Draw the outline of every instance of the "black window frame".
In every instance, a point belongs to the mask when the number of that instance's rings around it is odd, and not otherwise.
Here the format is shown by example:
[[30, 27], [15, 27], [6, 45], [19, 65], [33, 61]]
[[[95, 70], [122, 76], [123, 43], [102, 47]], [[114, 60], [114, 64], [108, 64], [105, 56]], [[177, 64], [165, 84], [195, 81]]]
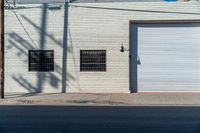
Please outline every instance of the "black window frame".
[[[107, 59], [106, 55], [107, 56], [106, 52], [108, 51], [104, 50], [80, 50], [80, 72], [106, 72], [107, 70]], [[95, 52], [101, 52], [103, 53], [98, 53], [95, 55], [93, 55], [93, 57], [88, 58], [88, 59], [83, 60], [84, 58], [83, 59], [83, 54], [84, 52], [88, 53], [86, 52], [90, 53], [87, 55], [84, 56], [89, 56], [89, 55], [90, 54], [92, 55], [92, 51], [95, 54]], [[95, 61], [91, 58], [95, 58], [94, 56], [98, 56], [97, 54], [102, 54], [103, 57], [102, 57], [98, 59], [98, 57], [96, 57], [96, 60]], [[92, 65], [93, 63], [93, 67], [87, 66], [89, 67], [84, 67], [84, 65], [89, 65], [87, 64]], [[89, 62], [93, 60], [94, 61], [94, 62]], [[86, 62], [84, 61], [86, 60]]]
[[[54, 72], [54, 50], [29, 50], [28, 53], [28, 71], [31, 72]], [[36, 55], [39, 57], [34, 59], [32, 56], [35, 54]], [[47, 57], [48, 55], [49, 57], [49, 55], [46, 54], [50, 54], [49, 60]], [[34, 51], [35, 53], [32, 55], [32, 54]], [[33, 61], [36, 60], [35, 62]]]

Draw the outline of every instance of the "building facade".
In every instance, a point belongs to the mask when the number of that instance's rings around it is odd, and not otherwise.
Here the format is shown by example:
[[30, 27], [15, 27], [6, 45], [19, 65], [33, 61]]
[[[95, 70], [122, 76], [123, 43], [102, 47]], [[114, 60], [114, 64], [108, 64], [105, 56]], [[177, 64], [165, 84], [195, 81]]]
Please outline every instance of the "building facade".
[[99, 2], [87, 3], [71, 2], [68, 6], [62, 3], [36, 4], [17, 4], [15, 8], [5, 8], [5, 92], [36, 93], [43, 92], [54, 93], [67, 92], [100, 93], [119, 93], [142, 92], [200, 92], [200, 52], [200, 2], [196, 1], [184, 2], [168, 2], [162, 1], [142, 2], [134, 1], [123, 2]]

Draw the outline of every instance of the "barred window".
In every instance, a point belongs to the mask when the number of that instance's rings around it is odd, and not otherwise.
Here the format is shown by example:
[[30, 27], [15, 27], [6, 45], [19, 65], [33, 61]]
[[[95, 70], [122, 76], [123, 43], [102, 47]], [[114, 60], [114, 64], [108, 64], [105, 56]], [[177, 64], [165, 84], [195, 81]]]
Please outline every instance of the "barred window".
[[80, 71], [106, 71], [106, 50], [81, 50], [80, 53]]
[[38, 71], [43, 72], [54, 71], [54, 51], [52, 50], [29, 50], [29, 71]]

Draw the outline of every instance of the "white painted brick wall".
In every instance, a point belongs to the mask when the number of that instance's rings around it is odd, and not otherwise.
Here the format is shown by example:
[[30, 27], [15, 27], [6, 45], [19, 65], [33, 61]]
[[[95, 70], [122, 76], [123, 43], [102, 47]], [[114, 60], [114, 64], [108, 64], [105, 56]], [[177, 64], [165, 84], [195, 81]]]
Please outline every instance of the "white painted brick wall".
[[[69, 8], [69, 18], [68, 47], [69, 51], [68, 53], [67, 68], [68, 78], [66, 92], [89, 92], [116, 93], [120, 92], [129, 93], [129, 52], [119, 53], [122, 42], [127, 49], [129, 48], [129, 20], [181, 20], [200, 19], [200, 2], [174, 2], [170, 3], [164, 2], [136, 2], [128, 3], [122, 2], [124, 3], [100, 3], [78, 4], [72, 4]], [[40, 38], [38, 29], [31, 25], [23, 16], [29, 19], [36, 25], [40, 27], [41, 12], [42, 8], [31, 8], [25, 9], [16, 10], [16, 13], [26, 30], [26, 33], [18, 21], [13, 10], [5, 10], [5, 39], [6, 43], [5, 54], [5, 88], [6, 92], [34, 92], [34, 89], [38, 89], [38, 78], [46, 74], [46, 78], [42, 81], [43, 85], [42, 92], [61, 92], [62, 74], [62, 49], [63, 27], [63, 20], [64, 13], [63, 9], [58, 11], [52, 11], [48, 10], [47, 31], [49, 36], [46, 36], [47, 43], [45, 49], [53, 49], [55, 53], [55, 64], [60, 68], [55, 70], [55, 72], [47, 73], [28, 72], [28, 50], [35, 48], [34, 44], [39, 45]], [[102, 49], [107, 51], [107, 72], [80, 72], [79, 64], [80, 52], [83, 49]], [[33, 43], [27, 34], [28, 32], [33, 41]], [[49, 37], [53, 35], [53, 39]], [[35, 5], [30, 5], [34, 7]]]

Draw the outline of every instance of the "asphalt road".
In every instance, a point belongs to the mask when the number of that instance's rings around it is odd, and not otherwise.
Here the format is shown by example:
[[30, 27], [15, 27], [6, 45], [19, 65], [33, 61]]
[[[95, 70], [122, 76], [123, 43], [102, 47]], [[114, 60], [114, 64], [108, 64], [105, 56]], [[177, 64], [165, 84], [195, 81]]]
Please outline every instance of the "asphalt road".
[[119, 107], [85, 106], [0, 106], [0, 133], [124, 133], [128, 132], [133, 133], [200, 133], [200, 107]]

